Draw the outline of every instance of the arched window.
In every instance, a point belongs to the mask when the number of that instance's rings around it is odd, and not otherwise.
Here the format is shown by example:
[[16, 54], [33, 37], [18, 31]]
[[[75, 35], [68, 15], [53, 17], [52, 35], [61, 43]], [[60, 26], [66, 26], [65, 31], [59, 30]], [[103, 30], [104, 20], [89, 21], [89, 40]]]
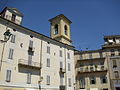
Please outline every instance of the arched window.
[[68, 33], [67, 25], [64, 26], [64, 32], [66, 36]]
[[58, 34], [58, 24], [56, 24], [54, 28], [55, 29], [54, 32], [55, 35]]

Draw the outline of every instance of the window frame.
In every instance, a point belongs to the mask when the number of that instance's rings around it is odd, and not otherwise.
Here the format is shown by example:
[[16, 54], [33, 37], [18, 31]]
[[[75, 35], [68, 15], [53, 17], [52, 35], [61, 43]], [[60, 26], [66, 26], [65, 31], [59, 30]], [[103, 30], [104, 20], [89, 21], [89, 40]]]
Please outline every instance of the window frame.
[[47, 58], [47, 64], [46, 62], [47, 65], [45, 66], [50, 67], [50, 58]]
[[13, 59], [14, 49], [10, 48], [9, 51], [8, 59], [14, 60]]
[[50, 76], [48, 74], [46, 77], [46, 84], [49, 85], [50, 85]]
[[11, 82], [11, 72], [12, 74], [11, 70], [7, 70], [6, 73], [6, 82]]
[[[91, 85], [95, 85], [96, 83], [96, 77], [90, 77], [90, 83]], [[94, 79], [94, 83], [92, 82]]]
[[50, 54], [50, 46], [47, 46], [47, 53]]
[[12, 34], [10, 42], [13, 43], [15, 43], [16, 37], [16, 35]]

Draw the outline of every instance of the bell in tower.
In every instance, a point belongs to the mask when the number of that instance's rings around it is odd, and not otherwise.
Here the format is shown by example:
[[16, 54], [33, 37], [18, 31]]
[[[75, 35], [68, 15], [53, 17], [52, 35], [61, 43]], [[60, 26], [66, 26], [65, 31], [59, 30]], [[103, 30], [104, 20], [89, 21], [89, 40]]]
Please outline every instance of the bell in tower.
[[71, 45], [71, 41], [72, 42], [70, 38], [70, 25], [72, 22], [66, 17], [62, 14], [59, 15], [49, 20], [51, 24], [50, 28], [51, 27], [50, 31], [51, 29], [51, 35], [50, 35], [52, 39], [54, 39], [66, 44]]

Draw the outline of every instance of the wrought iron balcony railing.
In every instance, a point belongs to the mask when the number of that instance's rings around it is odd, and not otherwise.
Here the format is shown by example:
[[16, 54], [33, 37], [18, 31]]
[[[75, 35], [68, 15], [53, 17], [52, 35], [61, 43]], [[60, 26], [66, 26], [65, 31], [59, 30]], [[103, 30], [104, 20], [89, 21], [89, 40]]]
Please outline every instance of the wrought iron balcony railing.
[[91, 72], [96, 72], [107, 71], [107, 68], [103, 65], [95, 65], [91, 66], [84, 66], [77, 69], [78, 73], [82, 73]]
[[60, 69], [60, 73], [65, 73], [65, 69], [61, 68]]

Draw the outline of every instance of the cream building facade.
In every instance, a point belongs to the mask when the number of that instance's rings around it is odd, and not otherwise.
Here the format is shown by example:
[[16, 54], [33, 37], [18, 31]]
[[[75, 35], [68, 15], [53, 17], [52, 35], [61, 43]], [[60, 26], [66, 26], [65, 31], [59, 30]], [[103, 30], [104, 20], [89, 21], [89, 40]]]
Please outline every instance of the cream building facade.
[[110, 83], [112, 90], [120, 90], [120, 35], [111, 35], [109, 36], [105, 36], [104, 39], [105, 43], [102, 47], [106, 52], [107, 53], [108, 65], [109, 69], [110, 79], [111, 82]]
[[76, 77], [76, 89], [79, 90], [120, 90], [120, 35], [111, 35], [109, 36], [104, 36], [104, 40], [105, 42], [103, 46], [102, 44], [102, 49], [97, 50], [79, 51], [76, 50], [75, 53], [75, 59]]
[[[39, 33], [22, 26], [21, 24], [23, 15], [15, 8], [11, 8], [7, 7], [1, 12], [0, 21], [0, 41], [1, 39], [0, 46], [0, 90], [74, 90], [75, 88], [75, 79], [74, 58], [74, 48], [71, 44], [70, 33], [70, 25], [71, 21], [66, 17], [62, 14], [59, 15], [49, 20], [51, 24], [51, 37], [48, 37]], [[4, 41], [6, 37], [5, 36], [5, 32], [9, 32], [12, 34], [9, 39], [8, 41]]]
[[104, 57], [106, 57], [106, 53], [102, 50], [93, 50], [91, 51], [75, 51], [75, 55], [76, 71], [76, 76], [77, 90], [113, 90], [110, 87], [110, 82], [108, 70], [107, 59]]

